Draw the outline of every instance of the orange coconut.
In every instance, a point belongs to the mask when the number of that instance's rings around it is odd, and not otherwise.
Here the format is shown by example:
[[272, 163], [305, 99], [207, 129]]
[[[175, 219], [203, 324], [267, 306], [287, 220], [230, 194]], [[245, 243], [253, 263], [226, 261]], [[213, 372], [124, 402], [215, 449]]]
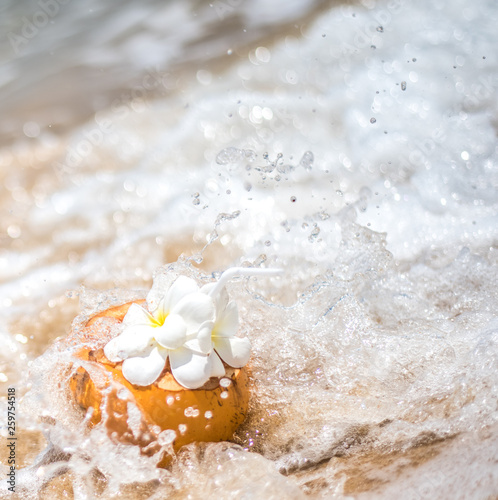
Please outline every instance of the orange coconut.
[[[226, 374], [222, 379], [212, 378], [201, 388], [192, 390], [177, 384], [167, 366], [156, 382], [149, 386], [144, 387], [133, 385], [124, 378], [121, 369], [121, 363], [112, 363], [105, 356], [102, 349], [94, 349], [86, 347], [78, 351], [74, 356], [91, 363], [88, 370], [80, 365], [70, 380], [70, 388], [77, 403], [84, 409], [91, 408], [90, 425], [104, 424], [110, 436], [122, 442], [139, 445], [145, 454], [153, 453], [160, 448], [156, 437], [163, 431], [170, 430], [176, 433], [165, 433], [172, 438], [173, 449], [177, 451], [181, 446], [197, 441], [228, 441], [245, 419], [249, 399], [248, 376], [246, 368], [235, 369], [226, 366]], [[122, 321], [132, 302], [107, 310], [93, 317], [78, 335], [88, 346], [100, 337], [107, 335], [111, 324]], [[140, 423], [133, 414], [134, 428], [129, 427], [130, 401], [140, 410]], [[170, 457], [165, 457], [159, 465], [166, 466]], [[75, 342], [75, 337], [68, 337], [68, 343]], [[106, 321], [97, 321], [105, 317]], [[106, 376], [102, 377], [102, 369]]]

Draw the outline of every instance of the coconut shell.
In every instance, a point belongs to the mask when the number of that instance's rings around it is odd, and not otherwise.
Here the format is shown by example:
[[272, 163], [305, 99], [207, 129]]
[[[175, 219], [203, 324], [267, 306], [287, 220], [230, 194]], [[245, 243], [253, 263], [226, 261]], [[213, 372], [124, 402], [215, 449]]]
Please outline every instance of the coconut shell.
[[[70, 389], [78, 405], [87, 410], [91, 409], [87, 415], [89, 426], [104, 425], [109, 435], [118, 441], [140, 446], [143, 453], [150, 455], [159, 450], [161, 444], [171, 441], [174, 451], [178, 451], [182, 446], [196, 441], [213, 442], [229, 440], [244, 420], [247, 412], [249, 397], [249, 378], [246, 368], [236, 369], [226, 366], [226, 374], [222, 379], [212, 378], [200, 389], [187, 389], [177, 383], [167, 366], [157, 381], [151, 385], [144, 387], [133, 385], [124, 378], [121, 369], [121, 363], [112, 363], [105, 356], [102, 349], [91, 349], [92, 342], [109, 335], [109, 329], [116, 322], [121, 322], [133, 301], [107, 310], [91, 318], [77, 337], [87, 346], [76, 352], [75, 356], [86, 363], [76, 369], [70, 380]], [[166, 466], [172, 458], [166, 454], [158, 465]], [[70, 336], [67, 343], [75, 343], [75, 336]], [[137, 419], [136, 407], [140, 411]], [[160, 433], [168, 430], [175, 431], [167, 433]]]

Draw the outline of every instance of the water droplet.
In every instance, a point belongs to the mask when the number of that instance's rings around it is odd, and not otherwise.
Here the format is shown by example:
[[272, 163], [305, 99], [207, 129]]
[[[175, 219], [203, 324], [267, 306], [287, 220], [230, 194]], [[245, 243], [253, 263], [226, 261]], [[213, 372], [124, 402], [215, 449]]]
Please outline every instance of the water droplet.
[[172, 405], [174, 402], [174, 398], [173, 396], [169, 396], [166, 398], [166, 402], [168, 405]]
[[199, 414], [199, 410], [196, 408], [193, 407], [189, 407], [184, 410], [184, 415], [187, 417], [197, 417]]
[[213, 417], [213, 413], [210, 411], [206, 411], [204, 415], [206, 419], [211, 419]]
[[406, 81], [402, 81], [401, 84], [401, 90], [404, 91], [406, 90]]
[[247, 150], [239, 149], [234, 147], [226, 148], [219, 152], [216, 158], [216, 163], [220, 165], [224, 165], [233, 164], [237, 163], [241, 161], [254, 161], [256, 157], [256, 153], [251, 150]]
[[267, 259], [267, 258], [266, 254], [260, 254], [254, 261], [251, 265], [254, 267], [258, 267], [262, 265]]
[[220, 380], [220, 386], [224, 388], [228, 388], [231, 384], [231, 380], [228, 378], [225, 377]]
[[295, 196], [291, 196], [290, 199], [290, 200], [292, 203], [296, 202], [297, 198]]
[[211, 244], [218, 239], [219, 236], [216, 230], [215, 230], [207, 236], [207, 244], [209, 245]]
[[320, 227], [316, 226], [311, 232], [308, 238], [309, 241], [311, 242], [315, 241], [318, 236], [320, 232]]
[[278, 165], [277, 167], [277, 171], [282, 174], [291, 172], [291, 171], [295, 170], [295, 167], [292, 165], [288, 165], [288, 164], [286, 165]]
[[265, 246], [271, 246], [271, 241], [267, 240], [266, 242], [265, 240]]
[[23, 131], [26, 136], [31, 138], [35, 138], [39, 136], [40, 132], [40, 126], [35, 122], [29, 121], [31, 122], [26, 122], [23, 126]]
[[179, 430], [182, 435], [187, 431], [187, 426], [184, 424], [180, 424], [178, 427]]
[[226, 221], [232, 220], [236, 218], [241, 214], [240, 210], [238, 210], [231, 213], [220, 213], [217, 218], [215, 222], [215, 227], [219, 226], [222, 223]]
[[306, 151], [300, 161], [300, 165], [303, 167], [307, 170], [311, 170], [314, 160], [314, 156], [312, 152], [310, 151]]
[[228, 391], [223, 391], [220, 395], [221, 398], [223, 399], [227, 399], [229, 395]]
[[195, 205], [199, 205], [200, 204], [200, 200], [197, 198], [196, 198], [191, 202]]
[[374, 124], [375, 122], [376, 124], [376, 120], [373, 116], [370, 120], [370, 123]]
[[201, 85], [205, 85], [206, 86], [210, 84], [212, 80], [212, 73], [206, 70], [198, 70], [196, 74], [197, 79]]
[[243, 150], [244, 152], [244, 156], [247, 161], [252, 162], [256, 159], [257, 155], [256, 154], [253, 150]]
[[20, 237], [21, 235], [21, 230], [19, 226], [14, 224], [13, 224], [9, 226], [8, 225], [7, 232], [8, 236], [13, 239], [16, 239]]
[[157, 441], [160, 446], [164, 446], [172, 444], [175, 440], [177, 436], [175, 431], [171, 429], [167, 429], [159, 434], [157, 437]]
[[385, 31], [384, 30], [383, 26], [378, 26], [376, 29], [377, 31], [381, 33]]
[[203, 258], [201, 254], [193, 254], [190, 259], [197, 264], [201, 264], [203, 262]]

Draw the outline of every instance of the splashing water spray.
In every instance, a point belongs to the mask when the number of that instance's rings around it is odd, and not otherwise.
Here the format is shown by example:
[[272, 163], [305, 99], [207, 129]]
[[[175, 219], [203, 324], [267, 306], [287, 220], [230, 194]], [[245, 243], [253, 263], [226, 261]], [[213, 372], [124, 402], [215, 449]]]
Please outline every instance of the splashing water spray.
[[[83, 342], [85, 347], [76, 351], [77, 367], [71, 376], [69, 385], [76, 402], [87, 411], [86, 418], [90, 426], [102, 425], [111, 437], [123, 443], [138, 445], [144, 454], [153, 455], [163, 451], [157, 466], [167, 466], [171, 461], [172, 452], [178, 451], [182, 446], [195, 441], [222, 441], [230, 439], [245, 419], [249, 400], [249, 380], [246, 366], [250, 357], [250, 339], [236, 337], [239, 322], [237, 304], [230, 300], [225, 287], [228, 281], [238, 276], [274, 276], [283, 273], [282, 269], [242, 268], [238, 267], [226, 270], [217, 282], [207, 284], [200, 288], [194, 280], [181, 275], [166, 289], [157, 279], [145, 300], [130, 302], [107, 310], [91, 318], [81, 332], [68, 336], [67, 343]], [[99, 347], [104, 339], [109, 339], [103, 348]], [[113, 335], [118, 326], [120, 334]]]

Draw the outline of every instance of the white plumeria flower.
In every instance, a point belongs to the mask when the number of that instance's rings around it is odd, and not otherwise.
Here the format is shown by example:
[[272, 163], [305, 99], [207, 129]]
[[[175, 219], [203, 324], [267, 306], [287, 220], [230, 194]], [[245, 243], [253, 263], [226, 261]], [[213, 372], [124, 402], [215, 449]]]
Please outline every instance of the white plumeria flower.
[[[226, 289], [222, 288], [220, 292], [214, 299], [216, 310], [215, 320], [211, 335], [208, 354], [213, 358], [213, 365], [224, 367], [220, 358], [228, 365], [234, 368], [240, 368], [249, 362], [251, 346], [249, 339], [245, 337], [241, 338], [235, 336], [238, 330], [239, 325], [238, 310], [237, 305], [234, 301], [230, 301]], [[204, 286], [201, 291], [208, 293], [217, 285], [213, 283]]]
[[111, 340], [104, 348], [104, 353], [109, 360], [115, 362], [123, 361], [122, 372], [124, 377], [135, 385], [146, 386], [155, 382], [163, 370], [168, 356], [173, 374], [178, 382], [185, 387], [192, 388], [201, 386], [210, 378], [212, 361], [202, 351], [202, 347], [210, 342], [210, 337], [215, 317], [215, 307], [213, 299], [200, 291], [194, 280], [181, 275], [170, 287], [152, 314], [137, 304], [132, 304], [123, 320], [124, 330], [119, 336]]
[[[234, 368], [240, 368], [246, 364], [250, 355], [250, 343], [248, 339], [235, 337], [238, 327], [238, 312], [236, 303], [229, 300], [223, 284], [237, 274], [276, 274], [275, 270], [264, 269], [234, 268], [225, 272], [217, 283], [206, 285], [201, 290], [193, 279], [181, 276], [172, 284], [161, 299], [152, 314], [137, 304], [132, 304], [123, 320], [124, 329], [122, 333], [110, 341], [104, 348], [104, 353], [111, 362], [123, 361], [122, 370], [123, 375], [130, 383], [140, 386], [150, 385], [158, 379], [164, 368], [168, 357], [172, 373], [178, 383], [187, 388], [193, 389], [201, 387], [212, 377], [221, 377], [226, 373], [221, 359]], [[154, 283], [146, 302], [153, 304], [157, 295], [159, 284]]]
[[237, 304], [233, 301], [229, 301], [229, 297], [225, 287], [225, 283], [234, 277], [244, 275], [250, 276], [259, 275], [274, 275], [282, 273], [280, 269], [231, 268], [223, 273], [218, 282], [206, 285], [200, 290], [213, 297], [216, 308], [216, 317], [211, 335], [211, 348], [210, 357], [213, 357], [213, 366], [223, 366], [219, 358], [220, 358], [228, 365], [234, 368], [240, 368], [246, 365], [250, 357], [251, 344], [247, 337], [241, 338], [235, 336], [238, 330], [239, 322]]

